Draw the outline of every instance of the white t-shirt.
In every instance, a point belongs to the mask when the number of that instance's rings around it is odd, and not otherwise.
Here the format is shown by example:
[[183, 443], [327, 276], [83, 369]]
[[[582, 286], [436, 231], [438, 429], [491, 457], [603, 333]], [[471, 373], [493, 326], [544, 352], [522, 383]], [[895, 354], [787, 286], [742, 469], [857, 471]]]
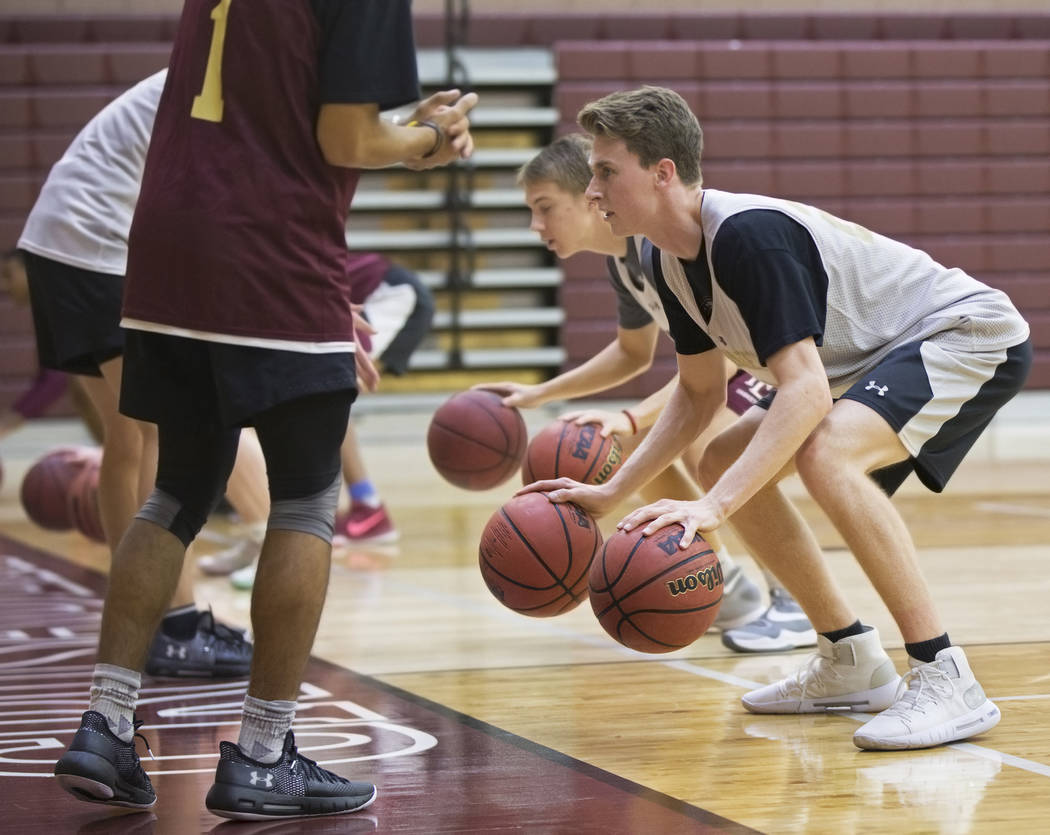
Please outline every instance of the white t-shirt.
[[148, 147], [159, 100], [168, 71], [162, 70], [137, 84], [106, 106], [78, 134], [62, 157], [52, 168], [31, 211], [17, 246], [42, 257], [98, 273], [125, 275], [127, 259], [128, 236], [139, 191]]

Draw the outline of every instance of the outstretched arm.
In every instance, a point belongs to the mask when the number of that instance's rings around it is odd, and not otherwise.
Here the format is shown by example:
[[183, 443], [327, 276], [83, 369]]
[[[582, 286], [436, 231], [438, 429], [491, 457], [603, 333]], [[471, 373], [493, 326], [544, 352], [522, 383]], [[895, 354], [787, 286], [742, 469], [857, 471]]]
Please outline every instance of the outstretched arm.
[[609, 389], [642, 373], [650, 367], [659, 331], [654, 323], [641, 328], [633, 329], [619, 328], [616, 339], [594, 356], [578, 366], [543, 383], [529, 386], [511, 382], [484, 383], [475, 387], [491, 390], [504, 395], [504, 404], [508, 406], [535, 407], [553, 401], [580, 397]]
[[650, 481], [676, 458], [690, 441], [705, 428], [725, 402], [725, 372], [721, 355], [714, 350], [694, 355], [678, 355], [679, 377], [666, 406], [653, 428], [639, 447], [609, 481], [599, 486], [584, 486], [565, 478], [538, 482], [524, 489], [547, 492], [553, 502], [571, 501], [598, 515], [605, 513]]

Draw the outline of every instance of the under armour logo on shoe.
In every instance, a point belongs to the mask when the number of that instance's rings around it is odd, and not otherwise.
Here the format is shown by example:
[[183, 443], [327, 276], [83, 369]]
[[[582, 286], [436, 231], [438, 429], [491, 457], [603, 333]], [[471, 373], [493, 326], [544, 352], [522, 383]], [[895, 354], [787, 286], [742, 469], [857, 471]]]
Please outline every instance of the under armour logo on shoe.
[[874, 380], [870, 380], [864, 390], [876, 390], [879, 397], [884, 397], [890, 386], [879, 386]]
[[250, 777], [251, 785], [255, 786], [261, 783], [268, 789], [273, 787], [274, 775], [268, 771], [264, 777], [260, 776], [256, 771], [252, 771]]
[[169, 658], [178, 658], [181, 660], [185, 660], [187, 656], [187, 651], [185, 646], [177, 646], [169, 642], [166, 647], [166, 656]]

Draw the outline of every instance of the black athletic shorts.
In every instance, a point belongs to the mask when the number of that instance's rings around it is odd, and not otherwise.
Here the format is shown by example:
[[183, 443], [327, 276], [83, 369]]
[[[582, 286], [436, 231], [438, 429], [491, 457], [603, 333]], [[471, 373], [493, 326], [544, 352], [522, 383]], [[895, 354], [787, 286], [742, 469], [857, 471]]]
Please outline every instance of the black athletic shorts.
[[357, 392], [354, 354], [350, 352], [316, 354], [237, 345], [189, 338], [154, 332], [128, 329], [126, 338], [120, 408], [127, 416], [163, 425], [176, 420], [186, 427], [231, 427], [251, 425], [253, 417], [280, 404], [314, 394], [345, 391], [352, 402]]
[[120, 325], [124, 276], [89, 271], [23, 251], [40, 365], [46, 368], [88, 376], [101, 376], [100, 365], [122, 354], [124, 349], [124, 332]]

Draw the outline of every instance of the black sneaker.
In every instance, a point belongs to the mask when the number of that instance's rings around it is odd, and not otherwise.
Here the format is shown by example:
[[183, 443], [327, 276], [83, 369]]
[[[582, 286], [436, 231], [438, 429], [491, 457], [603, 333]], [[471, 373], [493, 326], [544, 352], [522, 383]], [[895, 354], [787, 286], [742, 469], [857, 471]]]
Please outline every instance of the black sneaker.
[[192, 638], [184, 640], [168, 636], [162, 629], [158, 631], [150, 647], [144, 671], [151, 676], [215, 678], [248, 676], [250, 668], [253, 645], [245, 638], [244, 633], [217, 622], [209, 609], [200, 613], [195, 634]]
[[265, 764], [249, 758], [233, 743], [220, 741], [220, 758], [214, 783], [207, 795], [206, 806], [213, 814], [226, 818], [246, 820], [265, 820], [342, 814], [357, 811], [370, 805], [378, 793], [372, 783], [350, 781], [319, 766], [313, 761], [298, 753], [295, 745], [293, 731], [286, 733], [282, 755], [276, 763]]
[[[156, 796], [149, 777], [142, 768], [135, 748], [134, 737], [131, 742], [125, 743], [111, 732], [104, 716], [97, 712], [89, 710], [82, 715], [81, 725], [69, 747], [55, 765], [54, 773], [60, 786], [76, 798], [89, 802], [144, 809], [155, 805]], [[143, 722], [135, 719], [133, 728], [138, 729]], [[135, 736], [147, 741], [137, 732]]]

